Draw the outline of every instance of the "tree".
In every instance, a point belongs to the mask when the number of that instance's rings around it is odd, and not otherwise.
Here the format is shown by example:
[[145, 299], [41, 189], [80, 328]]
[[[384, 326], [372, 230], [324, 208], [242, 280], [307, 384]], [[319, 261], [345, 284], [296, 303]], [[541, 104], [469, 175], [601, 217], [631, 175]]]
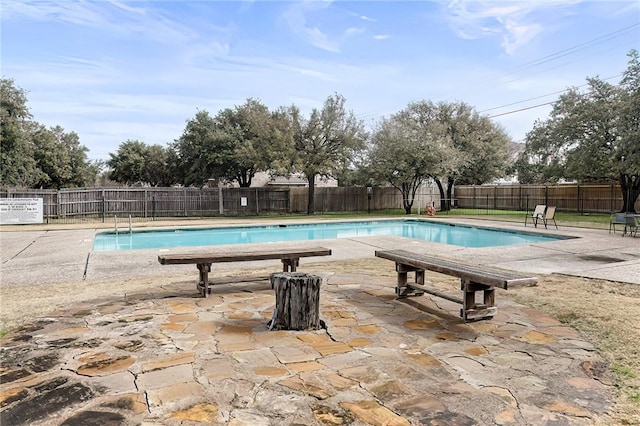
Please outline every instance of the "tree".
[[71, 181], [72, 174], [69, 153], [61, 143], [57, 136], [60, 136], [39, 123], [33, 123], [31, 133], [33, 140], [37, 141], [34, 155], [39, 169], [43, 172], [39, 181], [34, 186], [45, 188], [61, 188]]
[[452, 157], [440, 163], [442, 167], [436, 172], [431, 175], [439, 189], [441, 200], [441, 209], [450, 210], [453, 188], [456, 183], [468, 185], [479, 185], [504, 175], [507, 166], [509, 138], [503, 129], [491, 121], [488, 117], [479, 115], [474, 108], [463, 102], [447, 103], [442, 102], [436, 105], [436, 119], [440, 125], [441, 134], [436, 138], [450, 144], [449, 151]]
[[403, 206], [408, 215], [410, 213], [418, 187], [427, 179], [432, 178], [439, 189], [442, 209], [449, 209], [454, 184], [458, 182], [466, 184], [481, 184], [503, 174], [507, 163], [507, 147], [509, 140], [503, 130], [488, 119], [476, 113], [473, 108], [463, 102], [449, 103], [442, 102], [437, 104], [429, 101], [418, 101], [410, 104], [403, 110], [383, 122], [373, 139], [373, 149], [369, 154], [369, 162], [375, 176], [382, 177], [403, 193]]
[[7, 186], [51, 188], [77, 187], [88, 186], [95, 182], [99, 168], [98, 163], [91, 163], [87, 158], [87, 148], [80, 144], [78, 136], [75, 132], [66, 132], [59, 126], [48, 128], [32, 120], [26, 104], [27, 100], [24, 90], [14, 87], [13, 80], [4, 79], [0, 81], [0, 102], [2, 106], [0, 112], [1, 121], [0, 184]]
[[616, 165], [615, 169], [617, 173], [623, 196], [623, 204], [622, 211], [635, 212], [635, 202], [640, 196], [640, 58], [637, 50], [632, 50], [629, 55], [628, 67], [624, 74], [620, 85], [621, 89], [620, 124], [620, 139], [615, 154], [615, 158], [620, 160]]
[[34, 158], [34, 146], [30, 133], [26, 130], [32, 117], [27, 106], [27, 100], [26, 93], [23, 89], [16, 87], [13, 80], [1, 78], [0, 83], [0, 185], [5, 186], [30, 187], [37, 183], [43, 176]]
[[39, 169], [43, 172], [41, 179], [34, 185], [44, 188], [86, 187], [95, 183], [99, 169], [99, 164], [90, 162], [87, 158], [88, 149], [80, 144], [78, 135], [74, 132], [66, 132], [60, 125], [48, 129], [37, 123], [33, 123], [31, 131], [35, 146], [35, 157]]
[[616, 86], [596, 78], [587, 78], [588, 90], [582, 94], [577, 88], [571, 88], [556, 101], [547, 120], [536, 122], [533, 129], [527, 134], [525, 150], [517, 162], [521, 182], [534, 183], [554, 182], [563, 179], [574, 179], [580, 182], [619, 181], [623, 197], [623, 211], [635, 212], [634, 204], [640, 195], [640, 63], [638, 52], [634, 50], [629, 53], [629, 62], [620, 84]]
[[110, 158], [107, 162], [107, 165], [111, 170], [109, 177], [113, 181], [129, 185], [140, 182], [144, 182], [144, 164], [147, 147], [145, 143], [137, 140], [128, 140], [120, 144], [116, 153], [109, 153]]
[[154, 187], [163, 186], [169, 186], [178, 182], [173, 174], [172, 151], [169, 147], [164, 147], [157, 144], [147, 146], [143, 177], [145, 182]]
[[225, 141], [216, 136], [216, 123], [207, 110], [199, 110], [193, 119], [188, 120], [182, 135], [170, 146], [175, 152], [177, 159], [177, 172], [180, 176], [180, 180], [185, 186], [196, 185], [203, 185], [210, 179], [217, 179], [225, 176], [225, 159], [230, 148]]
[[290, 116], [287, 110], [282, 108], [272, 112], [259, 101], [250, 98], [242, 105], [222, 110], [213, 118], [207, 111], [198, 111], [194, 119], [188, 121], [182, 136], [173, 145], [185, 185], [204, 184], [211, 178], [229, 182], [236, 181], [242, 187], [249, 187], [255, 174], [259, 172], [269, 171], [273, 173], [289, 171], [293, 146], [293, 134]]
[[527, 184], [556, 182], [564, 176], [564, 167], [563, 154], [559, 148], [552, 130], [553, 126], [538, 120], [534, 123], [533, 129], [527, 134], [525, 149], [519, 156], [515, 165], [518, 178], [520, 183]]
[[107, 163], [111, 170], [109, 177], [113, 181], [129, 185], [137, 183], [148, 184], [152, 186], [168, 186], [175, 182], [169, 162], [170, 150], [159, 145], [148, 145], [143, 142], [136, 140], [128, 140], [120, 144], [116, 153], [110, 153], [110, 158]]
[[340, 168], [358, 151], [364, 148], [364, 142], [367, 136], [364, 130], [363, 121], [357, 120], [353, 112], [345, 110], [345, 98], [338, 93], [325, 99], [322, 110], [313, 109], [308, 118], [302, 117], [296, 107], [290, 109], [294, 127], [294, 139], [296, 155], [295, 168], [302, 172], [309, 184], [307, 214], [313, 214], [315, 209], [314, 202], [316, 176], [327, 177], [333, 177]]
[[229, 181], [237, 181], [241, 187], [249, 187], [256, 173], [269, 171], [276, 173], [282, 161], [292, 154], [293, 135], [291, 129], [291, 124], [286, 114], [286, 110], [281, 109], [271, 114], [266, 106], [254, 99], [248, 99], [243, 105], [221, 111], [215, 118], [215, 137], [221, 139], [218, 144], [228, 148], [223, 166], [223, 178]]
[[410, 103], [405, 109], [387, 119], [382, 120], [373, 134], [367, 155], [368, 159], [366, 169], [373, 183], [388, 183], [401, 192], [406, 214], [410, 214], [418, 188], [432, 175], [443, 168], [442, 164], [450, 157], [450, 143], [439, 139], [442, 132], [435, 117], [436, 109], [434, 104], [429, 102]]

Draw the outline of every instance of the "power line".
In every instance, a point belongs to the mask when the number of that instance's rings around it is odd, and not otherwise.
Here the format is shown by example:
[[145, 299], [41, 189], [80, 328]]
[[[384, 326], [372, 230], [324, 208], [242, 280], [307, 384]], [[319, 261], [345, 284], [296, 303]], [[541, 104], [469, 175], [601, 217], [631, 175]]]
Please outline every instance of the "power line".
[[535, 105], [528, 107], [510, 111], [498, 114], [491, 116], [487, 117], [491, 119], [502, 116], [511, 114], [528, 110], [548, 105], [555, 103], [555, 101], [552, 101], [544, 103]]
[[[521, 70], [534, 67], [578, 52], [587, 48], [593, 45], [600, 44], [619, 37], [624, 33], [640, 26], [640, 22], [628, 26], [567, 48], [517, 66], [503, 74], [495, 77], [495, 79], [509, 75]], [[480, 111], [481, 113], [498, 109], [519, 104], [557, 94], [563, 93], [571, 89], [566, 89], [554, 92], [499, 106]], [[556, 101], [552, 101], [529, 107], [494, 115], [488, 118], [492, 118], [532, 109], [551, 104]], [[369, 117], [374, 118], [379, 112], [372, 112], [370, 113], [359, 114], [360, 118]], [[623, 74], [620, 74], [604, 79], [606, 81], [620, 76]], [[579, 88], [588, 85], [588, 83], [575, 87]], [[559, 67], [567, 64], [562, 64], [557, 67]], [[516, 79], [509, 82], [518, 81]]]
[[[479, 112], [480, 113], [501, 108], [521, 103], [555, 94], [567, 92], [571, 90], [586, 86], [587, 86], [591, 83], [585, 83], [585, 84], [560, 91], [545, 95], [539, 96], [525, 100], [504, 105], [499, 107], [495, 107], [490, 109]], [[544, 103], [535, 105], [528, 107], [493, 115], [487, 118], [493, 118], [511, 114], [536, 108], [543, 106], [550, 105], [557, 101], [551, 101]], [[600, 80], [602, 81], [609, 80], [623, 75], [623, 73], [617, 75]], [[593, 89], [589, 91], [583, 94], [589, 94], [593, 93]]]
[[593, 45], [597, 44], [617, 38], [623, 35], [623, 33], [640, 26], [640, 23], [636, 23], [631, 25], [576, 45], [553, 53], [517, 66], [503, 74], [500, 76], [506, 76], [521, 70], [537, 66], [569, 55], [585, 49]]
[[[570, 88], [538, 96], [515, 102], [510, 103], [495, 107], [489, 108], [478, 112], [481, 114], [490, 111], [507, 107], [527, 102], [545, 97], [563, 93], [572, 89]], [[611, 79], [622, 76], [622, 72], [620, 74], [610, 77], [603, 79], [603, 81], [611, 80]], [[574, 87], [577, 88], [581, 88], [589, 85], [589, 83], [587, 83]]]

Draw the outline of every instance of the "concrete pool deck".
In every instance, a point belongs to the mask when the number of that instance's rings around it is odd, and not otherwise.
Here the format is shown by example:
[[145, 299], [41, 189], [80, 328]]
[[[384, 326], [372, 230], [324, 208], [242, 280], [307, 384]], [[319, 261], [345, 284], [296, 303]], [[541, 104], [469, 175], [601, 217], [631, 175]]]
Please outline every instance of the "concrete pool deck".
[[[468, 248], [421, 241], [398, 237], [369, 237], [272, 243], [276, 246], [286, 247], [310, 245], [324, 246], [333, 250], [332, 256], [313, 260], [330, 262], [336, 260], [373, 258], [375, 250], [401, 248], [409, 249], [418, 253], [426, 253], [469, 262], [536, 274], [547, 274], [556, 273], [636, 284], [640, 284], [640, 238], [626, 237], [599, 229], [569, 228], [551, 229], [524, 227], [522, 223], [481, 221], [467, 219], [445, 220], [438, 221], [547, 234], [556, 234], [574, 238], [549, 242], [485, 248]], [[98, 230], [90, 227], [82, 229], [21, 230], [26, 228], [12, 227], [10, 231], [0, 233], [2, 272], [2, 286], [31, 282], [36, 287], [41, 280], [41, 269], [47, 265], [47, 278], [50, 282], [100, 279], [131, 275], [132, 272], [143, 275], [185, 270], [187, 266], [160, 267], [157, 261], [158, 253], [168, 253], [157, 249], [113, 252], [92, 252], [93, 237]], [[269, 264], [249, 262], [245, 264], [216, 265], [216, 269], [249, 268]], [[206, 222], [213, 226], [233, 225], [240, 223], [247, 226], [248, 221], [219, 220]], [[169, 252], [185, 252], [199, 250], [194, 247], [173, 249]], [[188, 221], [175, 226], [194, 226], [193, 221]], [[160, 222], [154, 222], [156, 227], [169, 226]], [[249, 221], [259, 225], [260, 221]]]
[[[16, 425], [82, 425], [101, 424], [183, 425], [204, 424], [255, 425], [296, 424], [300, 425], [529, 424], [577, 425], [604, 424], [614, 398], [614, 385], [601, 356], [575, 330], [535, 310], [498, 295], [498, 315], [492, 320], [465, 324], [456, 316], [457, 304], [428, 297], [397, 300], [393, 294], [394, 277], [332, 272], [330, 261], [375, 259], [375, 249], [401, 248], [536, 274], [556, 273], [640, 284], [640, 240], [588, 229], [535, 230], [516, 224], [455, 220], [459, 223], [566, 235], [580, 238], [527, 245], [494, 248], [468, 249], [393, 237], [373, 237], [281, 243], [285, 245], [321, 245], [332, 249], [333, 256], [300, 262], [302, 272], [306, 263], [313, 263], [324, 279], [321, 296], [321, 315], [327, 329], [301, 332], [266, 330], [274, 306], [273, 291], [263, 282], [215, 286], [211, 298], [199, 298], [195, 289], [195, 266], [161, 266], [157, 261], [158, 250], [90, 252], [95, 228], [0, 232], [2, 291], [46, 291], [48, 283], [67, 281], [89, 286], [104, 279], [126, 280], [148, 275], [150, 287], [118, 297], [77, 303], [17, 328], [1, 339], [0, 423]], [[280, 268], [277, 261], [215, 265], [220, 273], [241, 269]]]

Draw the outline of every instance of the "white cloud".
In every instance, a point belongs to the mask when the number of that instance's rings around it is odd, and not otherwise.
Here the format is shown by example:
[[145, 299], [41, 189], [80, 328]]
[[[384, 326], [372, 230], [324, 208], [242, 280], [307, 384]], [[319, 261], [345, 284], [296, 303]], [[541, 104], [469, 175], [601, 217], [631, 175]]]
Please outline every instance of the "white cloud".
[[504, 48], [505, 52], [511, 55], [522, 46], [531, 41], [538, 34], [542, 31], [542, 26], [535, 24], [526, 25], [511, 21], [507, 21], [504, 25], [506, 31], [503, 35], [503, 41], [501, 45]]
[[456, 0], [448, 4], [446, 9], [448, 22], [459, 37], [467, 39], [475, 39], [493, 36], [497, 36], [502, 39], [501, 46], [507, 54], [512, 55], [521, 47], [536, 37], [543, 29], [544, 19], [558, 12], [558, 9], [567, 7], [581, 1], [577, 0], [570, 1], [562, 0], [503, 2], [499, 2], [488, 0]]
[[345, 33], [348, 36], [362, 34], [366, 31], [365, 30], [364, 28], [355, 27], [351, 27], [346, 30]]
[[133, 7], [117, 1], [104, 2], [96, 1], [48, 1], [18, 0], [3, 0], [1, 8], [3, 20], [24, 19], [40, 21], [68, 23], [88, 27], [102, 32], [127, 36], [140, 36], [157, 41], [184, 41], [191, 40], [197, 37], [197, 33], [188, 26], [180, 23], [173, 17], [166, 17], [159, 11], [137, 7]]
[[301, 37], [314, 46], [323, 50], [336, 53], [339, 52], [339, 42], [336, 40], [330, 40], [329, 36], [320, 29], [315, 26], [310, 25], [307, 21], [307, 14], [324, 8], [329, 7], [330, 3], [326, 2], [295, 2], [283, 15], [284, 20], [295, 34]]
[[[305, 40], [312, 45], [318, 48], [329, 52], [336, 53], [340, 53], [342, 44], [350, 37], [364, 33], [366, 29], [359, 27], [333, 28], [339, 26], [338, 21], [345, 16], [352, 18], [354, 16], [362, 20], [371, 20], [371, 18], [355, 14], [339, 8], [332, 8], [333, 2], [329, 1], [305, 1], [301, 2], [294, 2], [291, 7], [287, 9], [283, 15], [283, 18], [293, 33]], [[323, 25], [310, 23], [310, 18], [314, 18], [319, 22], [323, 17], [327, 19], [323, 20], [328, 23]]]
[[391, 38], [391, 36], [387, 34], [377, 34], [379, 35], [375, 35], [372, 37], [376, 40], [383, 40]]

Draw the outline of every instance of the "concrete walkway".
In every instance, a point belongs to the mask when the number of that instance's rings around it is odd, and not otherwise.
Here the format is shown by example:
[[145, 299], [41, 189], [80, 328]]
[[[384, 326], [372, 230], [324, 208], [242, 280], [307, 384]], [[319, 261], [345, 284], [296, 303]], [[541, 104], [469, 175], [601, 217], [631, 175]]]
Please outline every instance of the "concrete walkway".
[[[321, 293], [321, 316], [327, 327], [316, 331], [269, 331], [267, 327], [275, 302], [269, 284], [262, 282], [215, 286], [211, 298], [199, 298], [195, 288], [196, 269], [192, 266], [159, 266], [156, 249], [131, 252], [91, 252], [94, 229], [1, 232], [2, 291], [32, 287], [43, 292], [48, 281], [92, 281], [107, 278], [166, 274], [167, 278], [156, 287], [124, 297], [73, 305], [14, 330], [1, 340], [0, 424], [18, 425], [168, 425], [209, 424], [250, 425], [294, 424], [305, 425], [364, 424], [383, 425], [437, 424], [448, 425], [508, 424], [523, 425], [578, 425], [602, 422], [611, 406], [614, 391], [600, 355], [576, 331], [531, 309], [501, 297], [497, 316], [492, 320], [464, 324], [455, 314], [459, 306], [442, 299], [424, 297], [397, 300], [393, 294], [394, 278], [332, 272], [328, 262]], [[312, 242], [333, 249], [332, 257], [313, 259], [313, 263], [372, 258], [377, 248], [402, 248], [537, 274], [560, 273], [640, 284], [640, 240], [596, 230], [562, 229], [559, 233], [578, 238], [538, 244], [482, 249], [468, 249], [393, 237], [372, 237]], [[241, 268], [279, 267], [270, 261], [215, 266], [215, 272]], [[523, 225], [490, 224], [523, 231]]]

